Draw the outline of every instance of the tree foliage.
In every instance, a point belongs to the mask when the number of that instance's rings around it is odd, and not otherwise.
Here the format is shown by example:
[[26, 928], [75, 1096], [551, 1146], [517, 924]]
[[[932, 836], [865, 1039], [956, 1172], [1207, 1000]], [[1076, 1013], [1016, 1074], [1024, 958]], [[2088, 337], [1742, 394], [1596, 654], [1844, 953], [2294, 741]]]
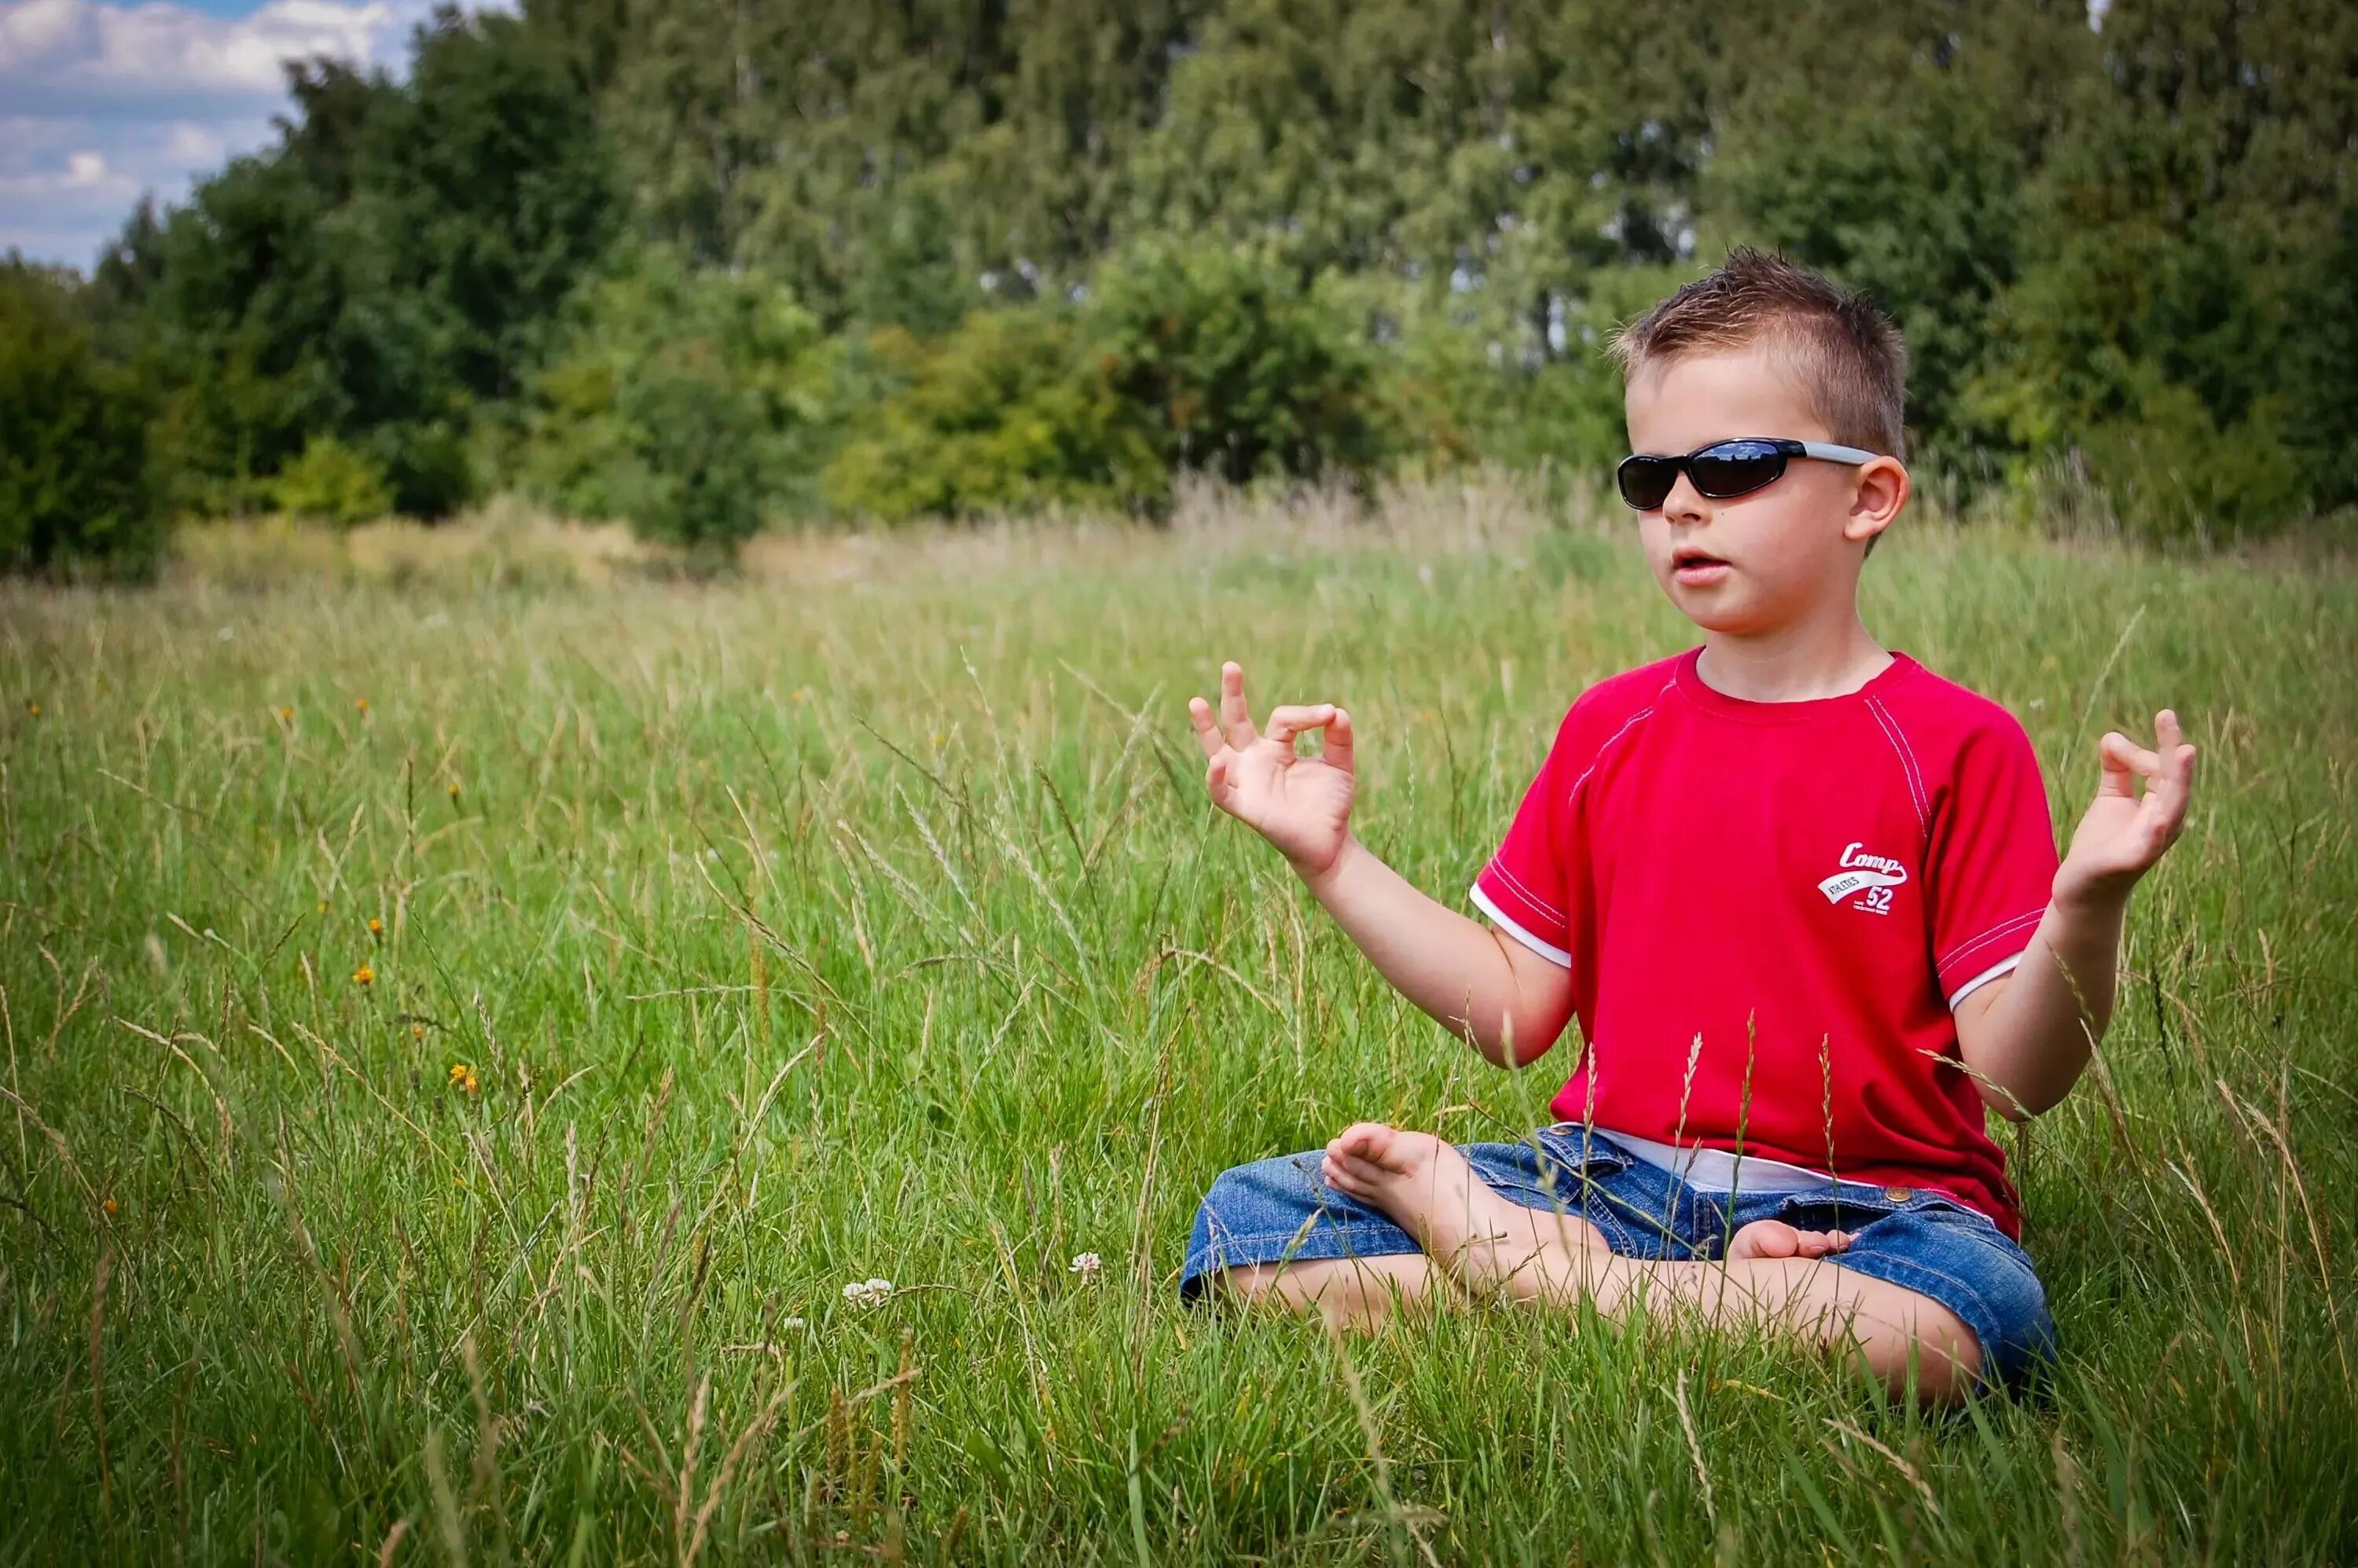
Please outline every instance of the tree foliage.
[[1617, 383], [1596, 351], [1617, 322], [1736, 242], [1767, 243], [1869, 289], [1898, 316], [1911, 346], [1910, 452], [1962, 485], [2035, 497], [2054, 474], [2094, 486], [2124, 524], [2163, 537], [2230, 538], [2358, 504], [2358, 12], [2333, 0], [2115, 0], [2093, 20], [2080, 0], [1813, 0], [1743, 13], [1693, 0], [1636, 7], [1578, 0], [1012, 0], [994, 5], [527, 0], [520, 16], [439, 14], [417, 32], [404, 79], [307, 61], [274, 146], [225, 166], [173, 211], [142, 204], [74, 300], [91, 360], [155, 391], [146, 435], [175, 509], [198, 514], [277, 505], [322, 473], [379, 475], [399, 510], [437, 516], [484, 486], [511, 485], [677, 540], [727, 541], [771, 518], [837, 511], [891, 517], [1072, 502], [1154, 509], [1184, 469], [1238, 481], [1476, 462], [1602, 470], [1620, 444]]
[[160, 517], [147, 464], [146, 409], [138, 389], [124, 369], [101, 357], [65, 284], [12, 258], [0, 265], [0, 565], [22, 569], [106, 562], [136, 568], [153, 557]]

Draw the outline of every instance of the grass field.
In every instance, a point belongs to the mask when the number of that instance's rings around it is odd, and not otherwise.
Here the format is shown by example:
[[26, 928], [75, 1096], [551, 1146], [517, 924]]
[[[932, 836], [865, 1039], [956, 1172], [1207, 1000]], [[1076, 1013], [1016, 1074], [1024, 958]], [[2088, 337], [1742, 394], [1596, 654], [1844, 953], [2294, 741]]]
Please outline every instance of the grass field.
[[1588, 680], [1686, 643], [1611, 517], [1552, 521], [1510, 494], [1428, 492], [1367, 518], [1194, 503], [1170, 531], [1086, 526], [766, 543], [738, 579], [654, 576], [625, 549], [525, 525], [330, 541], [211, 535], [154, 590], [0, 589], [0, 1554], [11, 1560], [1109, 1562], [2358, 1560], [2358, 571], [2346, 562], [2182, 562], [1917, 523], [1869, 568], [1870, 622], [1887, 642], [2004, 700], [2029, 727], [2067, 824], [2093, 783], [2094, 736], [2175, 703], [2205, 752], [2193, 821], [2134, 909], [2120, 1017], [2091, 1077], [2009, 1148], [2067, 1356], [2043, 1396], [1942, 1417], [1890, 1406], [1792, 1348], [1468, 1306], [1338, 1344], [1314, 1325], [1182, 1311], [1172, 1288], [1195, 1198], [1217, 1172], [1376, 1115], [1474, 1139], [1537, 1125], [1569, 1057], [1500, 1075], [1394, 999], [1257, 840], [1209, 807], [1182, 705], [1235, 655], [1265, 699], [1347, 699], [1364, 739], [1360, 833], [1421, 886], [1454, 897], [1489, 850], [1568, 702]]

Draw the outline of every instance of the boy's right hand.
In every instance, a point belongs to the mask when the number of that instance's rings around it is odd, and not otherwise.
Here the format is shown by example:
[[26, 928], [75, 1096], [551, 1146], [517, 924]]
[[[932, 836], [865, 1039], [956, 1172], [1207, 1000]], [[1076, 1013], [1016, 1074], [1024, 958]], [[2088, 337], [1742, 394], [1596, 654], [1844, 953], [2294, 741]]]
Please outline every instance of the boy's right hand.
[[[1190, 699], [1189, 713], [1208, 760], [1206, 784], [1219, 807], [1256, 829], [1282, 852], [1305, 880], [1314, 880], [1335, 867], [1348, 838], [1347, 824], [1356, 787], [1351, 723], [1346, 711], [1331, 704], [1280, 706], [1270, 712], [1268, 733], [1259, 732], [1250, 718], [1240, 665], [1231, 662], [1223, 665], [1218, 714], [1203, 697]], [[1325, 730], [1325, 745], [1320, 755], [1297, 755], [1294, 746], [1296, 736], [1311, 730]]]

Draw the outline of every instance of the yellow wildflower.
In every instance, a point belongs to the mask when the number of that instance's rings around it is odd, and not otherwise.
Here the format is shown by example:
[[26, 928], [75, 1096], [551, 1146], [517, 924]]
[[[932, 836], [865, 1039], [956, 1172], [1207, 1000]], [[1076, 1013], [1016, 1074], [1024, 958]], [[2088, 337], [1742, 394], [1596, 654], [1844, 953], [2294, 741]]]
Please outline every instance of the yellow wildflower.
[[449, 1070], [449, 1082], [450, 1087], [461, 1090], [471, 1097], [477, 1094], [479, 1089], [479, 1080], [475, 1070], [471, 1065], [462, 1063], [454, 1063]]
[[411, 1027], [413, 1040], [422, 1042], [424, 1035], [423, 1023], [412, 1022]]
[[291, 706], [281, 706], [277, 710], [277, 716], [282, 724], [291, 724], [295, 716], [295, 711]]
[[368, 922], [368, 928], [373, 936], [379, 936], [383, 935], [384, 928], [382, 920], [377, 917], [371, 917]]
[[358, 712], [364, 714], [368, 711], [369, 704], [366, 697], [355, 697], [354, 703], [355, 708]]
[[375, 978], [373, 968], [369, 965], [363, 964], [355, 970], [352, 979], [356, 985], [366, 986], [373, 984]]
[[448, 784], [448, 795], [453, 802], [457, 801], [460, 794], [460, 785], [454, 781]]
[[42, 706], [38, 700], [28, 700], [26, 705], [26, 710], [29, 717], [39, 718], [43, 711]]
[[103, 1210], [107, 1215], [112, 1216], [118, 1212], [118, 1203], [114, 1197], [110, 1196], [104, 1199], [102, 1206]]

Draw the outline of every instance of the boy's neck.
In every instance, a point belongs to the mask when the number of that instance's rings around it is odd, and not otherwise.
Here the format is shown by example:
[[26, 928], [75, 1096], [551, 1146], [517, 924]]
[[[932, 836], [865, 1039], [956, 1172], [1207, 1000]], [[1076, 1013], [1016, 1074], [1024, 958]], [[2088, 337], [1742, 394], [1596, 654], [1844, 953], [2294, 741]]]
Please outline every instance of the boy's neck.
[[1805, 701], [1844, 696], [1857, 691], [1891, 665], [1893, 656], [1874, 640], [1854, 613], [1844, 619], [1816, 625], [1802, 623], [1754, 633], [1707, 633], [1695, 673], [1712, 689], [1741, 700], [1768, 703]]

